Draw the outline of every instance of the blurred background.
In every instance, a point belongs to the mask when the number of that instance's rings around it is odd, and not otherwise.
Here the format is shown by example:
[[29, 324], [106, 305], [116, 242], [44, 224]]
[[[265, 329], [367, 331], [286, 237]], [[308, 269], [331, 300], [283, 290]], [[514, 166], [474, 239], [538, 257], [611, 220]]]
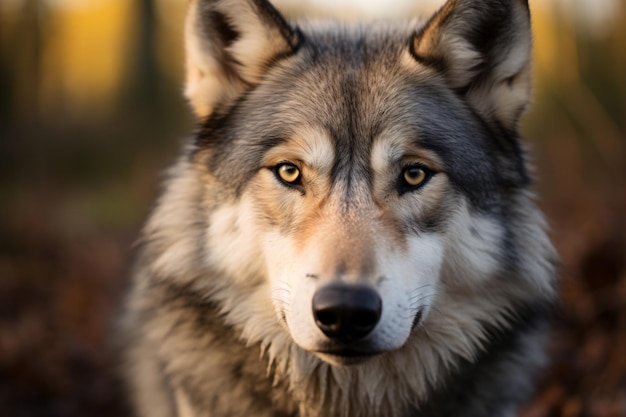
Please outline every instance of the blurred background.
[[[131, 246], [155, 196], [160, 172], [173, 159], [181, 138], [195, 126], [181, 94], [184, 75], [182, 37], [185, 0], [0, 0], [0, 415], [24, 417], [124, 416], [126, 411], [108, 348], [107, 335], [128, 275]], [[523, 412], [524, 417], [605, 417], [626, 416], [626, 2], [622, 0], [531, 0], [535, 38], [535, 103], [522, 125], [538, 167], [540, 203], [552, 224], [552, 236], [563, 260], [560, 284], [563, 304], [550, 345], [552, 364], [546, 371], [535, 399]], [[406, 17], [412, 13], [424, 14], [440, 5], [443, 0], [283, 0], [275, 2], [290, 16]]]

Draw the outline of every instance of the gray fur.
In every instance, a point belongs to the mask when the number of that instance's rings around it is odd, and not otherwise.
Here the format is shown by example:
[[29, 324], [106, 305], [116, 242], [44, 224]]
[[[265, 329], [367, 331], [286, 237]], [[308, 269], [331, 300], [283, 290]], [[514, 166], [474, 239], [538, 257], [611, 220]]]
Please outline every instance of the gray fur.
[[[526, 104], [528, 4], [518, 0], [451, 0], [427, 23], [348, 27], [330, 23], [289, 26], [265, 0], [192, 1], [188, 31], [189, 74], [187, 95], [202, 124], [170, 172], [162, 194], [142, 234], [120, 331], [129, 390], [139, 417], [223, 417], [263, 416], [324, 417], [464, 417], [512, 416], [532, 391], [534, 375], [544, 362], [543, 347], [553, 297], [555, 252], [546, 236], [544, 221], [530, 194], [529, 168], [517, 136], [517, 119]], [[298, 243], [299, 235], [317, 226], [315, 221], [302, 219], [305, 212], [288, 206], [315, 199], [320, 207], [319, 224], [330, 213], [346, 232], [340, 236], [347, 249], [342, 261], [364, 258], [358, 266], [366, 276], [377, 247], [349, 252], [371, 236], [358, 233], [362, 225], [385, 224], [400, 246], [418, 240], [441, 242], [444, 252], [436, 284], [418, 287], [416, 297], [431, 300], [431, 304], [403, 310], [416, 325], [403, 344], [356, 365], [344, 366], [328, 363], [295, 341], [285, 316], [291, 308], [272, 300], [260, 235], [272, 233]], [[268, 175], [267, 154], [294, 141], [303, 130], [326, 134], [334, 156], [323, 186], [293, 186], [263, 182]], [[432, 187], [404, 192], [397, 182], [381, 178], [372, 165], [372, 155], [380, 144], [392, 139], [434, 154], [442, 166], [432, 173]], [[274, 56], [243, 58], [254, 30], [261, 30]], [[307, 279], [318, 285], [338, 278], [307, 269]], [[503, 25], [493, 25], [493, 19], [509, 19], [516, 33], [501, 34]], [[398, 207], [412, 207], [424, 207], [405, 217], [388, 214]], [[471, 72], [454, 69], [465, 58], [477, 65]], [[376, 288], [381, 291], [390, 284], [388, 275], [377, 277]], [[334, 272], [341, 278], [353, 267], [343, 262]], [[221, 258], [214, 257], [222, 248], [231, 248]], [[326, 142], [308, 137], [305, 144]], [[520, 57], [510, 56], [520, 43]], [[514, 107], [491, 111], [503, 103]], [[202, 95], [208, 91], [217, 95], [206, 100]], [[267, 192], [285, 199], [277, 202]]]

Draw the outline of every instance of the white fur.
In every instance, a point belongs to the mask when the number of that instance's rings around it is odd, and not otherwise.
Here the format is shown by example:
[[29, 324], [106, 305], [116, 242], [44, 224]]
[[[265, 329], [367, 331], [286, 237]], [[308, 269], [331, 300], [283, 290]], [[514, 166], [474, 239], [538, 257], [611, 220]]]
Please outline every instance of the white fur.
[[446, 237], [446, 267], [444, 273], [445, 278], [457, 286], [466, 287], [476, 286], [491, 279], [499, 270], [502, 260], [502, 248], [500, 244], [504, 237], [504, 228], [492, 218], [475, 214], [470, 211], [467, 202], [461, 199], [459, 205], [454, 211]]
[[[370, 283], [378, 277], [384, 277], [378, 288], [382, 300], [383, 312], [378, 325], [366, 339], [375, 350], [393, 350], [403, 345], [408, 338], [417, 308], [427, 307], [436, 292], [436, 284], [443, 252], [437, 237], [433, 236], [411, 238], [406, 249], [392, 250], [393, 244], [383, 241], [373, 242], [377, 265], [370, 276], [344, 277], [343, 280], [350, 280], [359, 283]], [[315, 291], [335, 277], [333, 270], [324, 270], [321, 265], [335, 265], [350, 254], [337, 253], [333, 263], [323, 258], [329, 254], [326, 245], [333, 245], [333, 240], [324, 240], [317, 236], [311, 239], [306, 247], [299, 251], [294, 250], [296, 243], [276, 233], [273, 233], [265, 239], [265, 258], [268, 264], [269, 277], [277, 309], [285, 314], [291, 336], [298, 345], [307, 350], [317, 350], [326, 338], [316, 325], [312, 313], [312, 301]], [[318, 280], [307, 278], [308, 273], [316, 273]], [[337, 235], [341, 236], [342, 232], [338, 230]]]
[[206, 256], [206, 263], [207, 267], [221, 266], [222, 270], [218, 272], [226, 274], [240, 284], [254, 282], [264, 279], [264, 265], [258, 239], [259, 232], [255, 223], [255, 206], [252, 197], [246, 193], [238, 203], [221, 207], [211, 214], [208, 222], [211, 226], [207, 231], [207, 238], [208, 246]]

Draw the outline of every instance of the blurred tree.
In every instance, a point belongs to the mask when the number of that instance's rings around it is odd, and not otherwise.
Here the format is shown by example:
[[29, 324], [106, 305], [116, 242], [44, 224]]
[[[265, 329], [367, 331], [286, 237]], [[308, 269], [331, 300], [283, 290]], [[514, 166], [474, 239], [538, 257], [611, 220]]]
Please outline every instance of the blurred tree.
[[13, 120], [27, 107], [31, 117], [38, 99], [42, 53], [45, 41], [44, 32], [44, 27], [47, 8], [43, 1], [35, 0], [24, 0], [16, 15], [6, 16], [0, 20], [5, 27], [5, 38], [3, 44], [0, 44], [0, 120], [5, 117], [7, 122]]
[[155, 2], [154, 0], [136, 0], [137, 15], [136, 44], [131, 52], [132, 56], [132, 60], [135, 64], [132, 68], [132, 73], [129, 79], [133, 86], [129, 90], [132, 95], [132, 103], [142, 109], [143, 116], [148, 116], [156, 111], [162, 98], [161, 95], [161, 86], [164, 81], [157, 59], [156, 49], [157, 29]]

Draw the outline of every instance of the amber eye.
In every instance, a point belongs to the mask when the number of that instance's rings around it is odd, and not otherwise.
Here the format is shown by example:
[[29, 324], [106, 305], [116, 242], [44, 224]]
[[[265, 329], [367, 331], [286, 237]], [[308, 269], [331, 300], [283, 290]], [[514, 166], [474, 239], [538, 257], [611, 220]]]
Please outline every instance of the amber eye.
[[429, 175], [427, 171], [424, 167], [420, 166], [411, 166], [403, 169], [403, 178], [406, 185], [412, 187], [417, 187], [421, 185], [428, 179]]
[[283, 163], [275, 166], [275, 173], [278, 178], [285, 183], [295, 185], [300, 181], [301, 174], [300, 169], [296, 166], [292, 164], [288, 163]]

